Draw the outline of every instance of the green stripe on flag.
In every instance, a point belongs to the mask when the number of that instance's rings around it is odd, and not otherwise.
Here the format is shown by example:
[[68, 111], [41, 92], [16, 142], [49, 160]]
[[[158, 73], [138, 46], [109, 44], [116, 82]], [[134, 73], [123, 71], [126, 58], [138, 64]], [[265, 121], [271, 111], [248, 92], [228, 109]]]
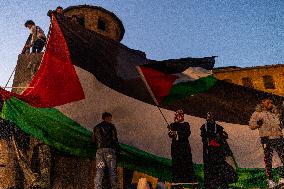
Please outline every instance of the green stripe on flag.
[[189, 96], [204, 92], [205, 92], [215, 85], [217, 81], [217, 80], [213, 75], [209, 75], [211, 76], [204, 77], [197, 80], [185, 82], [181, 82], [174, 85], [172, 87], [170, 91], [168, 96], [166, 97], [165, 98], [162, 103], [166, 103], [165, 104], [174, 102], [176, 100], [185, 98]]
[[[38, 139], [48, 145], [58, 150], [58, 151], [84, 158], [89, 158], [94, 159], [96, 150], [94, 144], [91, 140], [92, 132], [84, 128], [77, 123], [66, 116], [56, 109], [50, 108], [36, 108], [14, 97], [12, 97], [4, 103], [1, 115], [3, 119], [9, 120], [26, 133]], [[169, 159], [156, 156], [138, 149], [124, 144], [120, 144], [121, 150], [121, 155], [118, 164], [124, 167], [146, 173], [165, 180], [170, 180], [171, 174], [171, 162]]]
[[86, 129], [82, 127], [77, 123], [66, 116], [56, 109], [52, 108], [35, 108], [24, 102], [13, 97], [10, 99], [5, 101], [2, 111], [2, 118], [12, 121], [15, 125], [25, 132], [35, 137], [41, 141], [63, 152], [74, 155], [78, 156], [87, 157], [92, 157], [95, 152], [94, 146], [91, 141], [91, 132]]

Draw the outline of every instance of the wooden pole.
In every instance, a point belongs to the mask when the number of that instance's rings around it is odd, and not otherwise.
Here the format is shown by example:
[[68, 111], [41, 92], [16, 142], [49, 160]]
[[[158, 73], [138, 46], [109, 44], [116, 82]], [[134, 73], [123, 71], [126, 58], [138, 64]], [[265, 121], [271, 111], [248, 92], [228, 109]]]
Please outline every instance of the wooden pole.
[[35, 88], [33, 87], [0, 87], [3, 88], [12, 88], [19, 89], [26, 88], [24, 89], [29, 88]]
[[145, 84], [147, 89], [149, 90], [147, 91], [151, 94], [150, 95], [154, 101], [156, 105], [156, 106], [161, 114], [167, 125], [168, 127], [169, 125], [169, 124], [167, 120], [162, 112], [160, 106], [159, 108], [159, 104], [153, 92], [147, 82], [146, 78], [145, 78], [143, 73], [139, 66], [136, 66], [136, 68], [141, 78]]
[[7, 83], [6, 83], [4, 88], [6, 88], [8, 84], [10, 81], [10, 80], [16, 69], [16, 65], [8, 80]]

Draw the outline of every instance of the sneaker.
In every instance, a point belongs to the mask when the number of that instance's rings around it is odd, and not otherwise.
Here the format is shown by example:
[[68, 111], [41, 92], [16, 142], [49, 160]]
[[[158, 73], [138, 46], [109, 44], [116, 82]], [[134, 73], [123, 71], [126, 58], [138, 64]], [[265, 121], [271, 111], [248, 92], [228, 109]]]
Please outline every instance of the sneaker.
[[280, 178], [278, 182], [278, 185], [283, 185], [284, 183], [284, 178]]
[[272, 180], [268, 180], [268, 186], [269, 188], [273, 188], [277, 186], [275, 182]]

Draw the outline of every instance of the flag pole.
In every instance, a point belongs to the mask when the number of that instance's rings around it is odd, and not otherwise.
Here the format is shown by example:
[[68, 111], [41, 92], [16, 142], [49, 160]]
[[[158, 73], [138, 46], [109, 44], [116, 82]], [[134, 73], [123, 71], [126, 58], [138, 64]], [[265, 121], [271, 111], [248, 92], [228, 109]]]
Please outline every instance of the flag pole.
[[160, 107], [158, 106], [156, 106], [159, 110], [167, 125], [168, 127], [169, 125], [169, 124], [167, 120], [162, 112]]
[[136, 66], [136, 68], [141, 78], [146, 86], [147, 89], [150, 94], [150, 95], [154, 101], [156, 105], [156, 106], [161, 114], [163, 118], [167, 125], [168, 127], [169, 125], [169, 124], [161, 109], [157, 100], [153, 92], [147, 82], [142, 71], [139, 66]]
[[14, 89], [12, 88], [19, 89], [23, 89], [21, 88], [25, 89], [30, 88], [35, 88], [33, 87], [8, 87], [4, 86], [6, 87], [0, 87], [5, 89], [6, 88], [11, 88]]

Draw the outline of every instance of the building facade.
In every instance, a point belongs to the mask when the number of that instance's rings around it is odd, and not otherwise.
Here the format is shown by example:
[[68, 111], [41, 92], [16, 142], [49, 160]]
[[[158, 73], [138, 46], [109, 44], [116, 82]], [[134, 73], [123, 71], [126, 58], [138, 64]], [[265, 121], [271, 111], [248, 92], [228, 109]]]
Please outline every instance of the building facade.
[[252, 67], [241, 68], [239, 67], [230, 67], [218, 68], [214, 70], [213, 71], [213, 72], [217, 79], [222, 80], [233, 83], [239, 85], [252, 88], [263, 91], [271, 93], [282, 96], [284, 96], [284, 64], [279, 64], [275, 65], [272, 65]]

